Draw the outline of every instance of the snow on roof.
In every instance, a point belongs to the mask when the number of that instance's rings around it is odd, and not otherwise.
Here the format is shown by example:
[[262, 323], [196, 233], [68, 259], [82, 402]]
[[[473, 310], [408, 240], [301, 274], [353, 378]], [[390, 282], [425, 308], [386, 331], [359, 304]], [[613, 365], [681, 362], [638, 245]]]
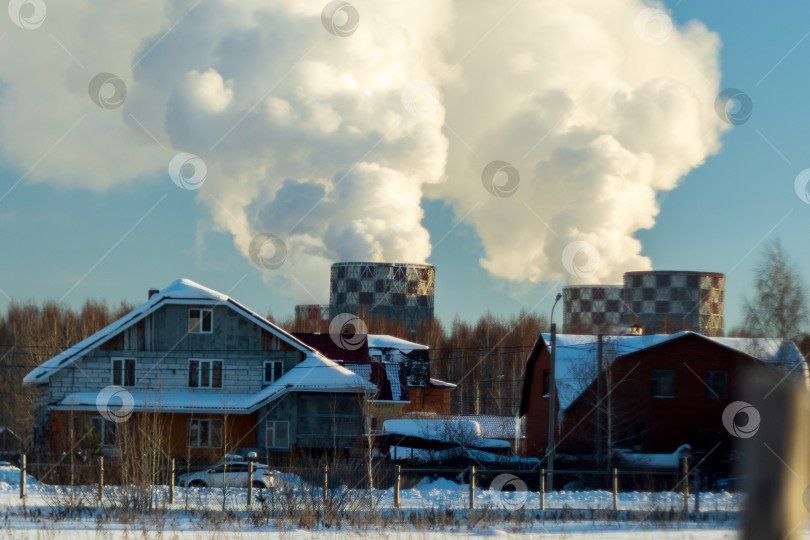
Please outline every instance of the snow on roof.
[[[211, 392], [134, 390], [128, 391], [133, 399], [132, 412], [150, 411], [173, 412], [223, 412], [246, 413], [254, 411], [266, 403], [277, 399], [290, 392], [315, 392], [319, 391], [340, 392], [374, 392], [376, 387], [351, 371], [319, 355], [311, 354], [303, 361], [292, 368], [284, 375], [255, 394]], [[99, 392], [79, 392], [67, 395], [56, 407], [61, 409], [96, 408]]]
[[457, 386], [456, 384], [448, 382], [433, 378], [429, 378], [431, 386], [437, 387], [441, 387], [456, 388]]
[[450, 419], [474, 421], [480, 425], [482, 437], [486, 438], [512, 440], [516, 438], [524, 438], [523, 428], [525, 423], [522, 419], [511, 416], [481, 415], [450, 416]]
[[[807, 366], [797, 347], [791, 341], [777, 338], [738, 338], [710, 337], [688, 331], [671, 334], [616, 336], [603, 336], [603, 358], [607, 361], [692, 334], [699, 336], [751, 356], [785, 371], [794, 372], [806, 382], [810, 379]], [[591, 335], [577, 335], [557, 334], [556, 366], [557, 394], [561, 412], [567, 409], [580, 394], [595, 380], [598, 337]], [[550, 334], [543, 334], [543, 340], [550, 345]]]
[[415, 350], [425, 350], [429, 348], [428, 346], [408, 341], [388, 335], [373, 335], [369, 334], [367, 337], [368, 345], [369, 349], [396, 349], [406, 353]]
[[482, 448], [504, 448], [511, 447], [509, 442], [495, 439], [484, 438], [480, 424], [474, 421], [457, 419], [394, 419], [383, 422], [383, 432], [389, 434], [413, 437], [450, 443], [455, 443]]
[[226, 305], [250, 319], [260, 326], [281, 338], [300, 350], [307, 353], [314, 352], [312, 348], [256, 313], [223, 294], [198, 284], [188, 279], [178, 279], [151, 297], [143, 304], [101, 330], [43, 363], [25, 376], [22, 384], [27, 385], [45, 382], [54, 373], [82, 357], [125, 329], [141, 320], [165, 303], [194, 303]]

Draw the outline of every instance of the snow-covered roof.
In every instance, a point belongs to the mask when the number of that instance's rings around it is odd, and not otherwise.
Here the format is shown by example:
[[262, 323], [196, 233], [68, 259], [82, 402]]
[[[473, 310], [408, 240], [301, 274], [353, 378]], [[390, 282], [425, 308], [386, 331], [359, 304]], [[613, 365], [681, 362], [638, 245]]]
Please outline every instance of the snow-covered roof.
[[[688, 331], [673, 334], [620, 336], [603, 336], [603, 358], [609, 362], [619, 357], [645, 349], [692, 334], [749, 355], [784, 371], [793, 372], [807, 383], [810, 377], [806, 363], [796, 345], [792, 341], [776, 338], [738, 338], [710, 337]], [[557, 394], [561, 412], [567, 409], [580, 394], [595, 380], [596, 373], [595, 359], [597, 355], [598, 337], [591, 335], [579, 335], [557, 334], [556, 367]], [[543, 340], [550, 345], [550, 334], [542, 334]]]
[[[252, 394], [240, 393], [175, 391], [127, 390], [132, 397], [131, 410], [135, 412], [149, 411], [172, 412], [217, 412], [248, 413], [291, 392], [373, 392], [377, 388], [358, 375], [330, 360], [315, 354], [310, 354], [306, 359], [292, 368], [284, 375], [258, 392]], [[55, 408], [78, 410], [86, 409], [93, 410], [97, 409], [98, 392], [80, 392], [69, 394]]]
[[305, 353], [313, 353], [313, 349], [260, 315], [223, 294], [208, 288], [188, 279], [178, 279], [162, 290], [155, 294], [146, 302], [106, 327], [40, 365], [25, 376], [22, 384], [29, 385], [46, 382], [52, 374], [69, 365], [132, 325], [138, 322], [164, 305], [173, 304], [225, 305], [236, 311], [289, 344]]
[[431, 386], [438, 387], [456, 388], [457, 386], [456, 384], [448, 382], [433, 378], [429, 378]]
[[458, 443], [479, 448], [506, 448], [511, 447], [510, 442], [494, 439], [484, 438], [480, 424], [474, 421], [457, 419], [394, 419], [383, 422], [383, 433], [451, 443]]
[[481, 436], [485, 438], [512, 440], [525, 437], [523, 431], [525, 420], [511, 416], [483, 415], [465, 415], [461, 416], [452, 416], [448, 419], [457, 420], [466, 420], [478, 423], [481, 429]]
[[428, 346], [412, 342], [389, 335], [373, 335], [369, 334], [367, 337], [368, 345], [368, 349], [396, 349], [405, 353], [415, 350], [425, 350], [429, 348]]

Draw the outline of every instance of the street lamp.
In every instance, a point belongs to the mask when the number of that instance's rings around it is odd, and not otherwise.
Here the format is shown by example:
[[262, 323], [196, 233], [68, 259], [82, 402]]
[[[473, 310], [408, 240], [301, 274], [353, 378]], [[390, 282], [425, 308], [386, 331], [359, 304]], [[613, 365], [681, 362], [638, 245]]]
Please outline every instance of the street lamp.
[[549, 378], [549, 409], [547, 462], [549, 491], [553, 491], [553, 471], [554, 467], [556, 419], [556, 357], [556, 326], [553, 321], [554, 309], [561, 298], [563, 294], [557, 293], [551, 312], [550, 335], [551, 344]]
[[483, 383], [503, 379], [505, 374], [499, 374], [497, 376], [485, 379], [479, 381], [475, 388], [475, 401], [476, 405], [475, 407], [476, 415], [480, 415], [480, 385]]

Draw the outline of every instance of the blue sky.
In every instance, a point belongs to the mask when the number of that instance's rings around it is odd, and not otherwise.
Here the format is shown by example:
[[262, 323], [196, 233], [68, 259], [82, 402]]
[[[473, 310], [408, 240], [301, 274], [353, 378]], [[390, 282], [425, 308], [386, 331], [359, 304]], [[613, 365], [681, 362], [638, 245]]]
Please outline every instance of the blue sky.
[[[726, 329], [739, 323], [741, 299], [751, 283], [751, 270], [764, 240], [778, 237], [807, 280], [810, 266], [810, 207], [793, 192], [796, 174], [810, 166], [810, 103], [807, 68], [810, 63], [810, 4], [794, 2], [776, 7], [716, 1], [681, 0], [666, 3], [677, 25], [698, 18], [721, 37], [722, 88], [737, 88], [749, 95], [754, 105], [751, 119], [723, 134], [721, 151], [682, 179], [679, 188], [658, 195], [662, 207], [653, 228], [636, 233], [654, 268], [726, 272]], [[260, 271], [234, 247], [232, 234], [215, 226], [210, 207], [195, 200], [196, 192], [177, 190], [164, 174], [100, 190], [67, 187], [23, 178], [13, 190], [7, 192], [28, 170], [0, 160], [0, 207], [0, 310], [10, 301], [57, 299], [78, 307], [88, 298], [141, 303], [149, 287], [162, 287], [179, 277], [187, 277], [228, 294], [259, 311], [283, 318], [291, 315], [295, 301], [279, 284], [267, 286]], [[441, 201], [424, 200], [424, 224], [434, 242], [429, 262], [437, 266], [436, 314], [447, 325], [457, 315], [470, 321], [488, 310], [508, 317], [524, 307], [548, 314], [556, 282], [517, 283], [491, 277], [479, 264], [484, 249], [473, 227], [457, 221], [451, 207]]]

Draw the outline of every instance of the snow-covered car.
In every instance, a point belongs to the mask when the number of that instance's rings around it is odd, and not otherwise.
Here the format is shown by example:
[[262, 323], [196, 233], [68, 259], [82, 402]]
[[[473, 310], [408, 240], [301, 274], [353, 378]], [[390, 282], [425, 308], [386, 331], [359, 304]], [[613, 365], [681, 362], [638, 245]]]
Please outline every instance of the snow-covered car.
[[[178, 475], [176, 479], [176, 484], [185, 487], [233, 487], [244, 488], [248, 487], [249, 475], [249, 463], [245, 461], [230, 461], [226, 463], [219, 463], [211, 467], [198, 472]], [[274, 472], [268, 469], [267, 465], [255, 462], [253, 473], [252, 484], [255, 489], [275, 488]]]

